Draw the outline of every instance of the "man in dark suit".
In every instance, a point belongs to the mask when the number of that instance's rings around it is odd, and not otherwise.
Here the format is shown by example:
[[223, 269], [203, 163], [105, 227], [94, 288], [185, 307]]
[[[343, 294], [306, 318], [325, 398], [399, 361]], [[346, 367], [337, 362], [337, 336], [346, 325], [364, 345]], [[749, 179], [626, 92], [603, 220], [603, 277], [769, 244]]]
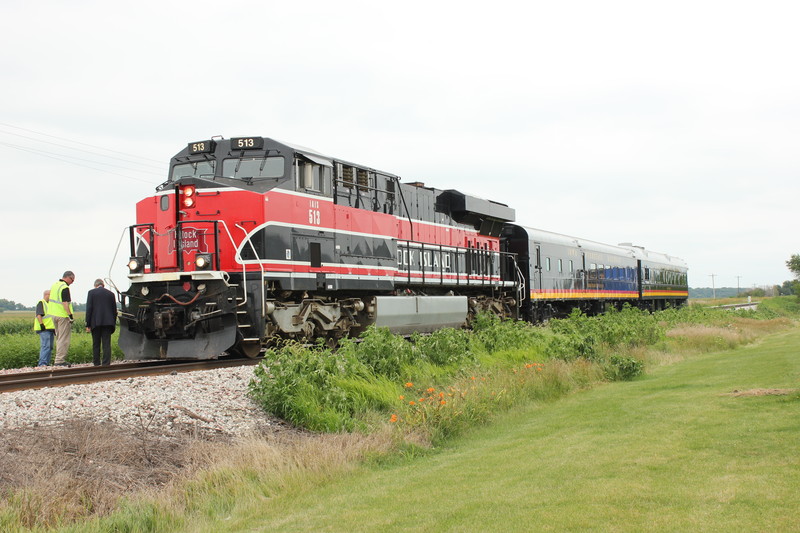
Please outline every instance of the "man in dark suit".
[[110, 366], [111, 358], [111, 337], [115, 330], [117, 314], [117, 307], [115, 298], [112, 292], [104, 288], [104, 283], [102, 279], [97, 279], [94, 284], [94, 288], [88, 292], [86, 308], [86, 332], [91, 331], [93, 343], [93, 366], [100, 366], [100, 355], [101, 343], [103, 353], [102, 366]]

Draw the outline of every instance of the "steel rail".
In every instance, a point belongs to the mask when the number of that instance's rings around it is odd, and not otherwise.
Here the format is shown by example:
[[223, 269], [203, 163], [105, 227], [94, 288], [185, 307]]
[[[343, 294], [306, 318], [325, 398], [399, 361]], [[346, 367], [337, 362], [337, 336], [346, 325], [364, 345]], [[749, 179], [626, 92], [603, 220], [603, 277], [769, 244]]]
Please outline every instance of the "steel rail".
[[83, 384], [145, 376], [164, 375], [180, 372], [188, 372], [258, 364], [262, 359], [224, 359], [183, 362], [150, 361], [139, 363], [125, 363], [102, 367], [55, 368], [46, 370], [0, 375], [0, 393], [23, 390], [37, 389], [47, 387], [58, 387], [76, 384]]

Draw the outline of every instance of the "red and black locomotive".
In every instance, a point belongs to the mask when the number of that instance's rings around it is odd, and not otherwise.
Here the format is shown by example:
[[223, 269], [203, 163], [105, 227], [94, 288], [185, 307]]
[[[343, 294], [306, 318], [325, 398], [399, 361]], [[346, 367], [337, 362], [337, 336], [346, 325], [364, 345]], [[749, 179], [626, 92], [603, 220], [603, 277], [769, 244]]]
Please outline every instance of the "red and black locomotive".
[[686, 302], [686, 265], [679, 260], [633, 247], [607, 247], [514, 225], [515, 211], [506, 205], [450, 190], [439, 190], [420, 183], [401, 183], [399, 177], [264, 137], [208, 140], [191, 143], [171, 160], [169, 178], [137, 206], [137, 224], [130, 227], [130, 288], [122, 294], [120, 345], [127, 359], [211, 358], [225, 352], [254, 356], [277, 338], [324, 339], [330, 343], [374, 325], [400, 333], [423, 332], [464, 325], [474, 313], [485, 309], [503, 316], [537, 320], [562, 314], [577, 306], [591, 313], [626, 301], [651, 309]]

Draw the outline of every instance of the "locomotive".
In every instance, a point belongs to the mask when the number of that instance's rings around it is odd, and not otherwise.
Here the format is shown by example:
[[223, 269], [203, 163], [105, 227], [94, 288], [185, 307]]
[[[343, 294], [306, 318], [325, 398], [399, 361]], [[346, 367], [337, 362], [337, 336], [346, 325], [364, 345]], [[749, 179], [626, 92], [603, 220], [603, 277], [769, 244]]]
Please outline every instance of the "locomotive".
[[398, 176], [321, 154], [310, 149], [260, 136], [194, 141], [172, 158], [168, 178], [154, 194], [136, 204], [136, 223], [128, 228], [131, 256], [128, 264], [130, 287], [122, 293], [120, 345], [127, 359], [208, 359], [227, 352], [252, 358], [281, 337], [335, 344], [341, 337], [359, 334], [372, 324], [402, 334], [465, 326], [477, 312], [488, 311], [504, 317], [536, 322], [569, 313], [575, 307], [591, 314], [626, 303], [652, 310], [684, 303], [689, 295], [684, 261], [630, 245], [611, 246], [516, 225], [513, 207], [453, 190], [441, 190], [416, 182], [402, 184]]

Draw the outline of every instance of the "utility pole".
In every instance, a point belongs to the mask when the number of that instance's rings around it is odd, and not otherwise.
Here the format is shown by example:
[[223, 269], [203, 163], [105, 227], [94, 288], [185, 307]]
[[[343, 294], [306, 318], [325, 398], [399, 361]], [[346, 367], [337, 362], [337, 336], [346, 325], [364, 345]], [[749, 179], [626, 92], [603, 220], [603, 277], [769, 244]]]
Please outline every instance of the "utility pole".
[[712, 298], [715, 299], [716, 299], [715, 283], [715, 276], [717, 275], [712, 273], [710, 276], [712, 280]]
[[737, 280], [737, 297], [739, 296], [740, 292], [740, 280], [741, 276], [736, 276]]

